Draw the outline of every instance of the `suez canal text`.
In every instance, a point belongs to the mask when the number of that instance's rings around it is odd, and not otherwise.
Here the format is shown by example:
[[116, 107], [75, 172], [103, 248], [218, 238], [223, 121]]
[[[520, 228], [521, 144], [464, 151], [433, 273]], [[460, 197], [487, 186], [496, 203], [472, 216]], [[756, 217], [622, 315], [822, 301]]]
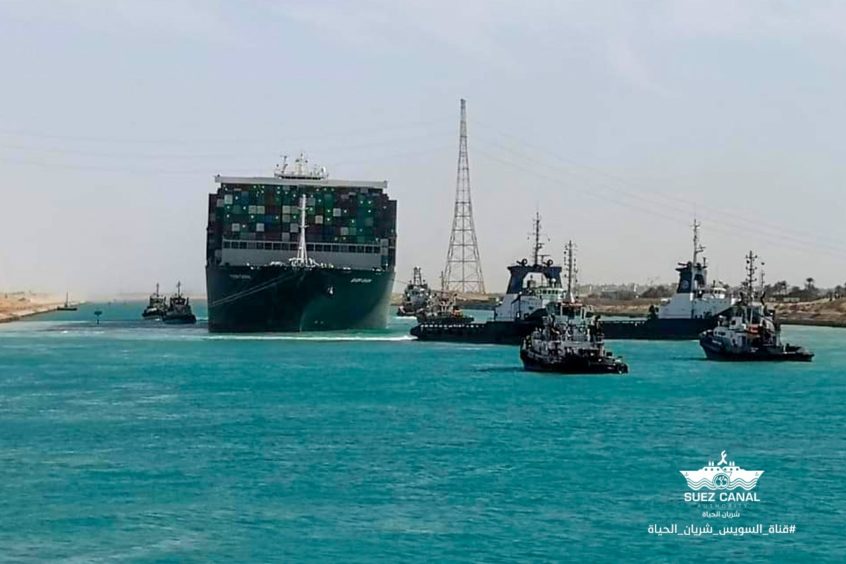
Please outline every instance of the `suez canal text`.
[[726, 491], [718, 492], [684, 492], [684, 502], [758, 502], [757, 492], [747, 491], [740, 492]]

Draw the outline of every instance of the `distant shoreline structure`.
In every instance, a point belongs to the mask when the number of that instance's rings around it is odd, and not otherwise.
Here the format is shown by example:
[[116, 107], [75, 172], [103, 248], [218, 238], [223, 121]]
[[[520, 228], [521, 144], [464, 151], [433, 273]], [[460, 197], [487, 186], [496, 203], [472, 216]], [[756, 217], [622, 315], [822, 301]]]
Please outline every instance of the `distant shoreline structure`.
[[27, 292], [5, 292], [0, 294], [0, 323], [6, 323], [15, 321], [41, 314], [56, 311], [58, 307], [64, 305], [65, 299], [58, 296], [43, 294], [35, 294]]

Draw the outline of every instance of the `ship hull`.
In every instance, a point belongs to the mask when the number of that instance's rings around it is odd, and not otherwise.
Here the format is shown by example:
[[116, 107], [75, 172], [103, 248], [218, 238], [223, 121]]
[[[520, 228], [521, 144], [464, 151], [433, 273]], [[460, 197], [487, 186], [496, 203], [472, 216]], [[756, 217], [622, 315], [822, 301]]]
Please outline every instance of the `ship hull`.
[[700, 345], [705, 353], [707, 359], [719, 361], [744, 362], [808, 362], [812, 361], [814, 354], [801, 347], [795, 347], [788, 346], [784, 348], [759, 348], [751, 350], [733, 351], [725, 349], [722, 344], [706, 336], [700, 339]]
[[433, 323], [427, 322], [419, 324], [411, 329], [411, 334], [421, 341], [434, 341], [485, 344], [512, 345], [519, 345], [526, 336], [542, 324], [539, 319], [515, 322], [507, 321], [490, 321], [483, 323]]
[[389, 300], [394, 278], [393, 271], [358, 270], [320, 267], [308, 268], [292, 267], [287, 265], [255, 267], [245, 266], [216, 266], [206, 267], [209, 314], [209, 330], [213, 332], [288, 332], [353, 329], [377, 329], [386, 327]]
[[196, 324], [197, 321], [195, 315], [191, 314], [180, 314], [178, 315], [166, 315], [162, 317], [162, 321], [166, 324], [173, 325], [183, 325]]
[[635, 340], [696, 340], [702, 332], [714, 328], [718, 320], [718, 315], [706, 318], [690, 319], [654, 319], [638, 320], [602, 321], [601, 328], [606, 339]]
[[525, 370], [530, 371], [563, 374], [624, 374], [629, 372], [626, 364], [609, 357], [590, 358], [586, 356], [570, 355], [552, 360], [544, 359], [532, 354], [521, 347], [520, 356]]

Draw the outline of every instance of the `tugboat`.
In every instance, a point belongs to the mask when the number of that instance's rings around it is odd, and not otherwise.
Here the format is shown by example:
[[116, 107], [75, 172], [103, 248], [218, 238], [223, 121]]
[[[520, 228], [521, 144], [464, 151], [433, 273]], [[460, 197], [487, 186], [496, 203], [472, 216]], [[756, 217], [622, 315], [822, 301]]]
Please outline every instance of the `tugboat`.
[[657, 306], [651, 305], [647, 319], [603, 321], [603, 326], [606, 338], [611, 339], [673, 340], [696, 340], [700, 333], [716, 326], [719, 315], [727, 313], [737, 301], [721, 283], [709, 284], [707, 276], [707, 259], [699, 258], [704, 249], [699, 240], [699, 222], [693, 221], [693, 253], [692, 260], [685, 263], [679, 263], [676, 270], [679, 274], [679, 280], [675, 294]]
[[575, 273], [573, 262], [572, 241], [567, 246], [568, 257], [567, 292], [564, 300], [547, 306], [548, 315], [544, 319], [544, 326], [536, 329], [524, 339], [520, 349], [520, 356], [525, 370], [566, 374], [624, 374], [628, 372], [628, 367], [621, 359], [605, 349], [602, 330], [598, 320], [589, 309], [574, 298], [573, 287], [573, 277]]
[[429, 306], [418, 311], [416, 317], [419, 324], [442, 325], [454, 325], [469, 324], [473, 322], [474, 318], [465, 314], [457, 304], [457, 294], [446, 290], [442, 281], [442, 290], [432, 293]]
[[66, 293], [66, 298], [64, 304], [58, 307], [57, 306], [57, 311], [77, 311], [77, 306], [70, 303], [69, 300], [69, 295], [70, 294]]
[[196, 318], [192, 311], [190, 304], [190, 299], [181, 295], [181, 282], [177, 282], [177, 293], [170, 298], [167, 308], [162, 318], [163, 322], [167, 324], [196, 324]]
[[762, 298], [756, 302], [753, 288], [757, 257], [750, 251], [746, 258], [747, 264], [747, 280], [744, 284], [746, 293], [741, 301], [733, 306], [729, 316], [720, 316], [717, 326], [702, 333], [699, 340], [701, 347], [709, 360], [737, 361], [795, 361], [808, 362], [813, 359], [814, 354], [803, 347], [782, 343], [780, 324], [775, 321], [775, 311], [767, 308]]
[[403, 300], [397, 311], [397, 316], [405, 316], [407, 317], [416, 316], [419, 311], [427, 308], [431, 305], [432, 299], [432, 292], [422, 276], [422, 271], [420, 267], [414, 267], [412, 278], [407, 285], [403, 294]]
[[163, 318], [167, 310], [166, 298], [159, 293], [159, 285], [157, 282], [156, 287], [156, 292], [150, 295], [148, 305], [144, 310], [141, 317], [146, 320]]
[[536, 328], [542, 327], [547, 305], [561, 300], [563, 296], [561, 277], [562, 268], [542, 254], [540, 215], [536, 215], [534, 222], [532, 264], [525, 258], [508, 267], [510, 276], [505, 295], [493, 312], [493, 319], [482, 323], [463, 322], [446, 324], [425, 319], [411, 329], [411, 334], [421, 341], [447, 341], [468, 343], [517, 345]]

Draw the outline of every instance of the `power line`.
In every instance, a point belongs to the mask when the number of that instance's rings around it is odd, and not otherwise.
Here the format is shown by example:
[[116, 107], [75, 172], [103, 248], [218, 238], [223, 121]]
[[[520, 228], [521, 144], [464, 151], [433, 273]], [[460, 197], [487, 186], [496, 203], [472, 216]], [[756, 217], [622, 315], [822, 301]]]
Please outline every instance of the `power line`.
[[[226, 144], [230, 143], [245, 144], [273, 144], [278, 142], [278, 136], [259, 138], [254, 136], [243, 138], [232, 137], [220, 138], [141, 138], [73, 135], [34, 131], [5, 129], [0, 131], [1, 136], [26, 137], [40, 139], [48, 139], [112, 144], [116, 143], [137, 144], [183, 144], [194, 145], [206, 143], [215, 144]], [[301, 135], [295, 135], [298, 140], [305, 140], [326, 139], [364, 135], [368, 133], [410, 129], [448, 123], [446, 117], [430, 120], [426, 120], [401, 124], [376, 126], [335, 132]]]
[[[662, 212], [653, 205], [641, 205], [636, 202], [624, 201], [634, 199], [629, 193], [616, 191], [611, 188], [595, 185], [591, 188], [603, 191], [614, 197], [609, 198], [593, 192], [593, 190], [577, 189], [580, 194], [629, 209], [633, 209], [680, 224], [687, 224], [687, 220], [678, 215], [670, 215]], [[822, 245], [818, 242], [810, 242], [783, 235], [778, 240], [779, 245], [785, 246], [804, 251], [810, 250], [821, 251], [832, 256], [842, 259], [846, 254], [846, 249], [826, 245]], [[773, 241], [772, 236], [768, 233], [763, 233], [755, 229], [754, 223], [739, 225], [709, 217], [709, 229], [736, 237], [739, 232], [745, 235], [756, 231], [768, 241]], [[555, 185], [574, 189], [562, 182], [559, 176], [552, 176], [521, 164], [515, 163], [477, 147], [476, 152], [487, 158], [549, 181]], [[662, 208], [673, 208], [672, 204], [668, 205], [663, 201]], [[569, 171], [557, 171], [566, 173]], [[653, 203], [646, 201], [647, 204]]]
[[[530, 143], [504, 133], [491, 126], [484, 124], [477, 124], [504, 138], [512, 139], [523, 146], [527, 146], [544, 153], [574, 169], [585, 169], [597, 175], [606, 177], [609, 181], [639, 190], [636, 194], [628, 194], [632, 197], [644, 198], [643, 188], [653, 188], [653, 185], [640, 182], [633, 182], [629, 179], [589, 165], [580, 164], [552, 152], [544, 148]], [[659, 193], [650, 197], [661, 199], [653, 201], [666, 206], [671, 199], [690, 207], [709, 209], [720, 217], [732, 217], [746, 224], [749, 220], [748, 214], [742, 214], [734, 212], [730, 209], [714, 207], [703, 201], [690, 201], [673, 194]], [[814, 241], [821, 239], [827, 239], [839, 247], [840, 243], [839, 239], [818, 234], [810, 234], [782, 225], [770, 224], [761, 218], [756, 216], [755, 225], [759, 228], [766, 228], [772, 230], [772, 237], [782, 237], [787, 232], [792, 231], [795, 236], [807, 238], [812, 237]], [[508, 151], [518, 153], [523, 152], [510, 146], [499, 145]], [[537, 161], [533, 156], [524, 153], [527, 159], [546, 164], [541, 161]], [[626, 191], [617, 188], [621, 193]], [[647, 192], [646, 199], [651, 196]]]

